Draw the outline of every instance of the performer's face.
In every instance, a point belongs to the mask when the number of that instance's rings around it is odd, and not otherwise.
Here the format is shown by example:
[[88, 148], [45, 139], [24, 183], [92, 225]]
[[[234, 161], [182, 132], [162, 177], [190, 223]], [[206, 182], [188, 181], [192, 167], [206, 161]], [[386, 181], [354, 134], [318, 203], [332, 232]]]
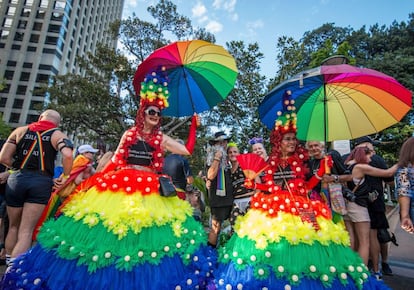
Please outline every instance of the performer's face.
[[268, 156], [263, 144], [261, 143], [257, 143], [252, 145], [252, 152], [258, 155], [264, 159], [265, 160], [266, 160]]
[[150, 125], [152, 126], [156, 126], [159, 122], [161, 117], [161, 113], [159, 108], [155, 106], [149, 106], [145, 111], [145, 122]]
[[297, 143], [296, 135], [293, 133], [287, 133], [284, 135], [283, 136], [281, 144], [281, 151], [283, 155], [289, 155], [295, 152], [296, 147]]

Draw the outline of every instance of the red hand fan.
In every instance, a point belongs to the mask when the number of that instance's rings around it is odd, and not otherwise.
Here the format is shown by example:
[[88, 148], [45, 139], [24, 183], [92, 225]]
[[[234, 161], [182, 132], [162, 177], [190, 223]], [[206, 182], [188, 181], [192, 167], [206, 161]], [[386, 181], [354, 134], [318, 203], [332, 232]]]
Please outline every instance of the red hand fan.
[[237, 160], [239, 163], [240, 167], [241, 167], [246, 178], [253, 180], [254, 179], [263, 171], [268, 167], [268, 165], [264, 160], [263, 158], [256, 154], [252, 153], [247, 153], [245, 154], [241, 154], [237, 156]]

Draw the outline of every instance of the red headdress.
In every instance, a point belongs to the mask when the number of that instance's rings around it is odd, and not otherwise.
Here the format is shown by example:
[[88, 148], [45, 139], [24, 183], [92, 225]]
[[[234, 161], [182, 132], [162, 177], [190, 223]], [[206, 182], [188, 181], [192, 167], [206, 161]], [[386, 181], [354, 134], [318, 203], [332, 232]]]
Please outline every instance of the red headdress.
[[270, 136], [270, 141], [272, 145], [272, 148], [270, 156], [270, 162], [272, 166], [280, 166], [285, 167], [288, 163], [296, 167], [301, 167], [301, 169], [294, 170], [298, 173], [298, 177], [304, 178], [305, 171], [303, 167], [303, 162], [309, 158], [307, 150], [302, 146], [298, 143], [294, 153], [287, 159], [282, 159], [281, 147], [281, 143], [284, 135], [288, 133], [292, 133], [296, 134], [297, 130], [296, 123], [297, 120], [296, 115], [296, 108], [294, 105], [294, 100], [291, 99], [291, 91], [287, 90], [283, 97], [283, 110], [277, 112], [278, 117], [275, 122], [275, 126]]

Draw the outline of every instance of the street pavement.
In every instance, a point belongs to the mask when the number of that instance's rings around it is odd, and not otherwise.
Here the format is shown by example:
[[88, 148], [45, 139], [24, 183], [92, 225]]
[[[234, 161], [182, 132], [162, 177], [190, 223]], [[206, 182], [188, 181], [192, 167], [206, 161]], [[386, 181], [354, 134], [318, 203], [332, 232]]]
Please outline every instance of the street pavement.
[[390, 210], [387, 216], [390, 226], [390, 231], [394, 233], [396, 236], [398, 247], [391, 243], [389, 243], [389, 256], [388, 261], [394, 275], [392, 276], [383, 275], [383, 279], [386, 285], [395, 290], [409, 290], [414, 289], [414, 235], [406, 232], [400, 227], [399, 216], [399, 207], [397, 206]]
[[[408, 233], [401, 229], [399, 221], [399, 206], [391, 208], [387, 215], [390, 226], [390, 231], [396, 235], [398, 246], [396, 246], [389, 242], [389, 255], [388, 262], [393, 272], [393, 276], [388, 276], [384, 275], [383, 278], [384, 283], [393, 290], [409, 290], [414, 289], [414, 235]], [[0, 274], [3, 275], [6, 267], [4, 266], [0, 266]]]

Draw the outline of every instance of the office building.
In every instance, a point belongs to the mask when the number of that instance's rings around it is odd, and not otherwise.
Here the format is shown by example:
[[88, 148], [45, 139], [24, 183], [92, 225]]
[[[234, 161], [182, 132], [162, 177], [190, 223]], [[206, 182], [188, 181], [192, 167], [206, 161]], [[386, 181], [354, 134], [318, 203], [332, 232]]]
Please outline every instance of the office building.
[[83, 56], [89, 52], [94, 53], [98, 43], [103, 43], [112, 47], [116, 47], [116, 41], [110, 38], [106, 31], [111, 22], [121, 19], [124, 0], [0, 0], [0, 79], [4, 79], [6, 86], [4, 90], [0, 91], [0, 111], [3, 115], [3, 120], [13, 127], [21, 126], [37, 120], [39, 112], [35, 109], [36, 105], [41, 104], [45, 101], [45, 96], [35, 92], [41, 85], [49, 82], [51, 76], [72, 73], [81, 73], [76, 61], [76, 56]]

